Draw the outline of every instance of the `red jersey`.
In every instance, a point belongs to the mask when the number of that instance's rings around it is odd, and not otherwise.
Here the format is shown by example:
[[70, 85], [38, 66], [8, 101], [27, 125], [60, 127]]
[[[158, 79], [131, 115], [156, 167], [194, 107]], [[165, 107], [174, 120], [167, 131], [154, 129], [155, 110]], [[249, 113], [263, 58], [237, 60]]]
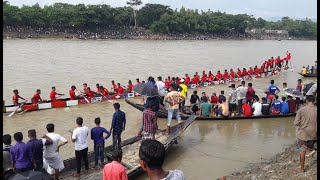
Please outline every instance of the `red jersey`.
[[291, 59], [291, 55], [287, 54], [286, 59], [287, 61]]
[[55, 97], [57, 93], [55, 91], [51, 91], [50, 96], [51, 102], [52, 102], [56, 101], [56, 97]]
[[244, 70], [243, 72], [242, 70], [241, 76], [247, 76], [248, 74], [248, 72]]
[[119, 91], [116, 89], [118, 89], [116, 84], [113, 84], [112, 87], [115, 92]]
[[189, 85], [191, 80], [190, 81], [190, 77], [189, 76], [185, 78], [185, 85]]
[[222, 76], [221, 72], [220, 74], [219, 72], [216, 76], [217, 81], [218, 80], [221, 80]]
[[198, 81], [196, 77], [194, 77], [194, 79], [193, 77], [191, 81], [192, 83], [193, 84], [198, 84], [199, 81]]
[[228, 79], [229, 77], [228, 71], [227, 73], [226, 71], [223, 75], [224, 80], [225, 79]]
[[104, 88], [102, 91], [103, 96], [107, 96], [109, 91], [108, 90], [107, 88]]
[[165, 87], [168, 87], [170, 85], [170, 81], [165, 81]]
[[118, 94], [121, 95], [124, 93], [124, 88], [123, 90], [122, 86], [120, 86], [116, 89], [118, 90]]
[[271, 67], [274, 63], [274, 59], [272, 57], [271, 62]]
[[269, 68], [267, 67], [271, 66], [271, 62], [269, 60], [266, 64], [266, 68]]
[[38, 100], [42, 101], [42, 100], [39, 94], [37, 93], [35, 94], [34, 95], [31, 100], [31, 102], [34, 104], [36, 104], [40, 101]]
[[235, 78], [235, 74], [234, 71], [231, 71], [230, 73], [230, 77], [233, 78]]
[[252, 112], [249, 104], [246, 103], [242, 105], [242, 109], [243, 109], [244, 116], [251, 116], [252, 114]]
[[86, 95], [89, 91], [88, 90], [88, 89], [89, 88], [84, 88], [83, 90]]
[[128, 87], [129, 92], [132, 92], [133, 86], [132, 84], [129, 84]]
[[199, 81], [200, 80], [200, 76], [198, 75], [196, 75], [196, 79]]
[[219, 100], [217, 96], [211, 96], [211, 103], [218, 103]]
[[206, 82], [207, 81], [207, 77], [205, 76], [203, 76], [201, 80], [202, 82]]
[[210, 82], [213, 81], [214, 78], [213, 74], [210, 74], [208, 78], [209, 83]]
[[264, 68], [265, 70], [264, 66], [261, 66], [260, 72], [262, 72], [260, 73], [264, 72]]
[[70, 100], [76, 100], [76, 98], [75, 91], [71, 89], [70, 91], [69, 89]]
[[251, 69], [249, 71], [248, 69], [248, 74], [251, 75], [255, 72], [253, 71], [255, 70]]
[[255, 68], [254, 71], [255, 74], [259, 74], [259, 68]]
[[278, 65], [278, 63], [279, 65], [281, 61], [279, 61], [281, 60], [277, 58], [275, 63]]
[[19, 105], [19, 100], [20, 96], [18, 95], [13, 95], [12, 99], [13, 101], [14, 106], [15, 105]]
[[285, 59], [281, 59], [280, 62], [281, 63], [285, 62], [284, 61], [284, 60], [289, 61]]
[[89, 98], [94, 98], [94, 96], [95, 92], [90, 90], [91, 91], [87, 91], [87, 93], [86, 93]]
[[237, 73], [236, 73], [238, 77], [241, 77], [241, 71], [237, 71]]

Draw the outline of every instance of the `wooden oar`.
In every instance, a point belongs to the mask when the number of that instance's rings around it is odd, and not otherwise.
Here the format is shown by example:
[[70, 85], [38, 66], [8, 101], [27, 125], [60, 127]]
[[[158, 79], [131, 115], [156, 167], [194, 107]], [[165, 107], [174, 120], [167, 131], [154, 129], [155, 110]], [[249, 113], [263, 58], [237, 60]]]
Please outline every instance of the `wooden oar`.
[[34, 104], [29, 108], [19, 113], [19, 114], [23, 114], [25, 112], [29, 110], [40, 103], [39, 101], [37, 104]]
[[22, 105], [23, 105], [27, 102], [26, 101], [22, 103], [21, 103], [17, 109], [7, 116], [9, 117], [13, 116], [20, 107], [21, 109]]
[[83, 96], [85, 100], [89, 103], [90, 103], [88, 99], [84, 96]]

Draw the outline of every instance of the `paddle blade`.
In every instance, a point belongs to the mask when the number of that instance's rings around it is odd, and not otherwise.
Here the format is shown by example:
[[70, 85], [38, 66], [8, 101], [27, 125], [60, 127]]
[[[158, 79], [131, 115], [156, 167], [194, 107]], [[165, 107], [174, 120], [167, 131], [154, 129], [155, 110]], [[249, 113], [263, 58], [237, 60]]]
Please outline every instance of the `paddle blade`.
[[13, 111], [12, 113], [7, 116], [10, 117], [14, 115], [16, 111]]

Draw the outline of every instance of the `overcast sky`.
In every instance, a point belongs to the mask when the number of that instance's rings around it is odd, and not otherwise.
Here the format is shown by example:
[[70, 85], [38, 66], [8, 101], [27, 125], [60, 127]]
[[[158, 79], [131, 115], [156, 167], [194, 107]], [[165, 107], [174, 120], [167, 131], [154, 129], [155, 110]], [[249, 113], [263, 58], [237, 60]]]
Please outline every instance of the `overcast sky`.
[[[179, 8], [183, 6], [187, 8], [203, 10], [208, 10], [209, 8], [213, 11], [219, 10], [225, 12], [233, 14], [246, 13], [250, 15], [254, 15], [256, 17], [260, 17], [268, 19], [275, 17], [279, 17], [288, 16], [294, 18], [316, 18], [317, 14], [317, 0], [142, 0], [143, 4], [150, 3], [155, 3], [167, 5], [174, 9]], [[125, 6], [127, 0], [9, 0], [9, 4], [21, 6], [22, 4], [28, 5], [32, 5], [38, 3], [42, 6], [60, 2], [74, 4], [84, 3], [85, 4], [108, 4], [114, 7]]]

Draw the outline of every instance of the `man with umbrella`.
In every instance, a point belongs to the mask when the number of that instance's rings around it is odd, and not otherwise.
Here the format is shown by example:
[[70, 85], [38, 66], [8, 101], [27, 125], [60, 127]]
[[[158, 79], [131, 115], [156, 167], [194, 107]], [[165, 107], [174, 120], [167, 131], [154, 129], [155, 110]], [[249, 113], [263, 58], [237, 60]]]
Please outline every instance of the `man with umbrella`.
[[172, 116], [175, 115], [175, 116], [178, 121], [180, 127], [182, 130], [182, 122], [181, 118], [179, 114], [179, 103], [184, 100], [184, 97], [180, 95], [180, 94], [177, 90], [173, 84], [170, 84], [169, 89], [170, 92], [166, 95], [165, 100], [169, 105], [168, 110], [168, 116], [167, 129], [165, 134], [169, 134], [171, 122], [172, 120]]

